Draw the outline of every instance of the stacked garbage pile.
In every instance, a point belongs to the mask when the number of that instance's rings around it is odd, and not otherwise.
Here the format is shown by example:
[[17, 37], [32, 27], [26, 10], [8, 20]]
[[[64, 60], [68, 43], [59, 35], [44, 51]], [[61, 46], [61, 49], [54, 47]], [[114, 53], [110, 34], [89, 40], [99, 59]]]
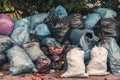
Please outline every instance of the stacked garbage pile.
[[35, 14], [29, 17], [19, 20], [15, 19], [17, 18], [12, 19], [8, 16], [4, 14], [0, 14], [0, 65], [2, 66], [4, 63], [5, 58], [7, 58], [9, 62], [10, 65], [9, 70], [10, 75], [16, 75], [24, 73], [30, 73], [34, 72], [45, 73], [50, 73], [51, 70], [60, 70], [64, 73], [60, 76], [62, 77], [87, 77], [90, 75], [106, 75], [111, 73], [115, 75], [120, 75], [120, 47], [118, 46], [120, 41], [120, 25], [118, 21], [113, 18], [117, 16], [116, 12], [110, 9], [106, 8], [99, 8], [94, 10], [93, 13], [89, 13], [88, 15], [84, 16], [80, 15], [82, 14], [75, 13], [68, 15], [67, 10], [66, 12], [65, 8], [60, 5], [55, 8], [56, 9], [48, 13], [41, 13], [35, 12]]

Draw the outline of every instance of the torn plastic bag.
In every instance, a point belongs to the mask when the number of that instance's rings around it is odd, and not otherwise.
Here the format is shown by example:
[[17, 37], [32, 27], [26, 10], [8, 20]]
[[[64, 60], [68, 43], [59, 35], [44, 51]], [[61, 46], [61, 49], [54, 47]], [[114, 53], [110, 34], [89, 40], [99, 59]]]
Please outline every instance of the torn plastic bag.
[[35, 36], [40, 40], [44, 39], [44, 38], [52, 36], [51, 35], [51, 34], [47, 25], [45, 24], [38, 24], [35, 28]]
[[46, 37], [48, 38], [44, 38], [41, 42], [41, 45], [44, 46], [48, 47], [53, 44], [58, 44], [59, 46], [60, 42], [59, 44], [55, 39], [51, 37]]
[[99, 46], [101, 46], [107, 49], [108, 51], [108, 64], [109, 70], [110, 70], [112, 74], [116, 75], [120, 75], [120, 48], [117, 44], [114, 38], [106, 37], [106, 38], [99, 42]]
[[10, 63], [10, 67], [9, 72], [10, 70], [10, 75], [15, 75], [25, 73], [32, 72], [36, 72], [37, 71], [34, 64], [33, 63], [24, 50], [23, 48], [22, 50], [22, 48], [18, 46], [15, 46], [10, 49], [6, 51], [6, 54]]
[[88, 75], [89, 74], [85, 73], [85, 69], [84, 58], [84, 51], [78, 49], [78, 48], [74, 48], [72, 49], [68, 52], [66, 57], [67, 59], [68, 68], [66, 72], [64, 74], [63, 73], [61, 77], [88, 77]]
[[98, 13], [103, 19], [108, 18], [113, 18], [117, 16], [117, 13], [111, 9], [107, 8], [97, 8], [99, 9], [95, 9], [94, 12]]
[[63, 43], [67, 41], [68, 39], [68, 35], [70, 34], [71, 30], [69, 26], [71, 25], [67, 22], [61, 19], [57, 16], [53, 15], [54, 16], [48, 16], [44, 21], [47, 25], [48, 23], [48, 27], [51, 33], [51, 36], [54, 38], [56, 38], [54, 39], [61, 43]]
[[119, 35], [120, 29], [120, 27], [119, 22], [114, 19], [108, 18], [107, 19], [103, 19], [99, 21], [93, 29], [96, 35], [101, 38], [102, 37], [111, 37], [115, 38], [115, 39], [117, 42], [120, 38], [120, 33]]
[[39, 46], [39, 43], [37, 42], [30, 42], [32, 43], [28, 43], [23, 45], [25, 50], [26, 50], [26, 52], [32, 60], [33, 61], [35, 62], [39, 57], [45, 57], [44, 53], [42, 51]]
[[31, 17], [31, 21], [30, 28], [32, 30], [39, 24], [43, 22], [43, 21], [48, 15], [48, 13], [40, 13], [36, 12], [36, 14]]
[[103, 47], [98, 47], [96, 46], [92, 48], [91, 53], [91, 59], [87, 67], [87, 71], [89, 75], [105, 75], [109, 74], [107, 71], [107, 57], [108, 53], [107, 49], [106, 49]]
[[45, 57], [42, 57], [38, 58], [38, 59], [36, 63], [36, 66], [38, 70], [38, 72], [43, 73], [49, 73], [50, 71], [50, 64], [51, 62], [49, 58]]
[[85, 20], [84, 23], [86, 28], [89, 29], [93, 29], [94, 26], [95, 28], [96, 23], [102, 18], [98, 15], [100, 14], [94, 13], [90, 14], [89, 13]]
[[63, 20], [69, 23], [70, 23], [70, 27], [74, 29], [77, 29], [75, 28], [80, 29], [84, 29], [85, 28], [83, 24], [83, 18], [81, 14], [73, 13], [75, 14], [71, 14], [65, 17]]
[[12, 40], [7, 36], [0, 35], [0, 53], [4, 53], [4, 52], [12, 47], [14, 46], [12, 45], [14, 45]]
[[28, 42], [30, 42], [30, 36], [29, 31], [30, 33], [29, 24], [28, 23], [21, 20], [19, 20], [15, 22], [15, 24], [13, 32], [12, 31], [11, 37], [14, 42], [14, 44], [19, 45], [19, 46]]
[[5, 14], [0, 14], [0, 34], [4, 35], [8, 35], [7, 36], [11, 34], [13, 30], [14, 25], [13, 21], [10, 17]]
[[80, 47], [85, 51], [89, 50], [93, 48], [96, 43], [97, 45], [97, 43], [99, 39], [96, 35], [95, 37], [93, 30], [86, 29], [82, 30], [77, 29], [73, 29], [70, 35], [70, 40], [71, 44], [76, 45], [78, 45]]
[[55, 15], [61, 17], [59, 18], [63, 18], [67, 16], [68, 14], [66, 10], [63, 6], [59, 5], [58, 5], [54, 11], [53, 9], [52, 13], [51, 11], [49, 15]]

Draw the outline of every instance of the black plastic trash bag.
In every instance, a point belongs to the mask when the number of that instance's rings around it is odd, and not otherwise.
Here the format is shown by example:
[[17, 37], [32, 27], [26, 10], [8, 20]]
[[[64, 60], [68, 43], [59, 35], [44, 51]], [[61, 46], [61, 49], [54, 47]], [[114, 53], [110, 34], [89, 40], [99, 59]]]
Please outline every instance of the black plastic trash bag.
[[36, 72], [37, 71], [34, 64], [33, 63], [24, 50], [23, 48], [22, 50], [22, 48], [18, 46], [15, 46], [10, 49], [6, 51], [6, 54], [10, 63], [10, 69], [9, 67], [10, 75], [15, 75], [29, 72]]
[[70, 40], [71, 44], [76, 45], [78, 45], [81, 49], [85, 51], [89, 50], [93, 48], [96, 43], [97, 45], [97, 41], [99, 40], [99, 38], [95, 36], [93, 30], [86, 29], [82, 30], [77, 29], [73, 29], [70, 35]]
[[107, 49], [108, 51], [108, 64], [109, 70], [110, 70], [112, 74], [116, 75], [120, 75], [120, 48], [117, 44], [114, 38], [112, 38], [106, 37], [106, 38], [99, 42], [99, 46], [101, 46]]
[[107, 19], [103, 19], [99, 21], [93, 29], [95, 33], [95, 35], [99, 36], [100, 38], [103, 37], [112, 37], [116, 39], [114, 40], [118, 41], [120, 38], [120, 33], [119, 35], [120, 31], [120, 24], [118, 23], [119, 22], [114, 19], [108, 18]]
[[70, 32], [70, 27], [69, 26], [70, 24], [62, 19], [61, 20], [58, 16], [52, 15], [54, 16], [48, 16], [44, 21], [47, 25], [48, 23], [48, 27], [51, 33], [52, 37], [56, 39], [58, 42], [63, 43], [68, 40], [68, 36]]
[[80, 29], [84, 29], [85, 28], [83, 24], [83, 16], [81, 14], [73, 13], [75, 14], [71, 14], [65, 17], [63, 20], [69, 23], [70, 23], [70, 27], [74, 29], [77, 29], [75, 28]]
[[7, 36], [0, 35], [0, 53], [2, 53], [6, 51], [6, 50], [11, 48], [12, 46], [13, 48], [13, 43], [11, 39]]
[[39, 46], [39, 43], [37, 42], [30, 42], [32, 43], [28, 43], [23, 45], [25, 50], [26, 50], [26, 52], [32, 60], [33, 61], [35, 62], [39, 57], [45, 57], [44, 53], [42, 51]]
[[49, 73], [50, 69], [50, 63], [51, 63], [50, 59], [46, 57], [44, 57], [40, 58], [42, 57], [38, 58], [37, 63], [36, 61], [36, 66], [38, 70], [38, 72], [43, 73]]

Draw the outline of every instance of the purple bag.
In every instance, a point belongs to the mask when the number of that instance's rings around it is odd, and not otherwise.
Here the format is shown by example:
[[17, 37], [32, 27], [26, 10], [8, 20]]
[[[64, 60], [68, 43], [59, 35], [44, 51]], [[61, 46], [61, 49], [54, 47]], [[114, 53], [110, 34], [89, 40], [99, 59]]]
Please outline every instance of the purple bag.
[[0, 14], [0, 34], [4, 35], [8, 35], [6, 36], [10, 35], [13, 29], [14, 24], [12, 19], [8, 16], [5, 14]]

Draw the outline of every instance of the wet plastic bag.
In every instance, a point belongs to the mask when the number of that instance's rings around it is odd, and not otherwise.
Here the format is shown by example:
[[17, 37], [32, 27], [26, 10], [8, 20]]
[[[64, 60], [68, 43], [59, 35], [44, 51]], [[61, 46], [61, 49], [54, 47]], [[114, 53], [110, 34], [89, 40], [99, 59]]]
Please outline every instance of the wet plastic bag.
[[114, 19], [108, 18], [107, 19], [103, 19], [99, 21], [93, 29], [96, 35], [100, 37], [102, 36], [103, 37], [112, 37], [116, 39], [114, 40], [118, 41], [120, 38], [120, 33], [119, 35], [120, 30], [120, 26], [119, 22]]
[[4, 53], [4, 52], [12, 47], [13, 47], [14, 44], [13, 43], [11, 39], [7, 36], [0, 35], [0, 53]]
[[94, 12], [98, 13], [103, 19], [108, 18], [113, 18], [117, 16], [117, 13], [111, 9], [107, 8], [97, 8], [99, 9], [95, 9]]
[[7, 36], [11, 34], [12, 33], [14, 24], [12, 19], [8, 16], [5, 14], [0, 14], [0, 34], [4, 35], [8, 35]]
[[55, 10], [54, 10], [49, 14], [52, 15], [56, 15], [60, 17], [61, 18], [63, 18], [67, 16], [68, 14], [66, 10], [63, 6], [59, 5], [58, 5]]
[[32, 60], [33, 61], [35, 62], [39, 57], [45, 57], [44, 53], [42, 51], [39, 46], [39, 43], [37, 42], [30, 42], [32, 43], [28, 43], [23, 45], [25, 50], [26, 50], [26, 52]]
[[91, 59], [87, 67], [87, 71], [89, 75], [107, 75], [108, 74], [107, 69], [107, 57], [108, 53], [107, 49], [106, 49], [103, 47], [98, 47], [96, 46], [92, 48], [91, 53]]
[[90, 14], [89, 13], [85, 20], [84, 23], [86, 28], [89, 29], [93, 29], [94, 26], [95, 28], [96, 23], [102, 18], [98, 15], [100, 14], [94, 13]]
[[31, 21], [30, 28], [31, 30], [35, 29], [35, 28], [38, 24], [42, 23], [44, 19], [48, 16], [48, 13], [39, 13], [37, 12], [36, 14], [31, 17]]
[[96, 43], [97, 45], [97, 41], [99, 40], [99, 38], [95, 36], [93, 31], [88, 29], [81, 30], [77, 29], [73, 29], [70, 35], [70, 40], [71, 44], [76, 45], [77, 45], [82, 49], [85, 51], [89, 50], [93, 48]]
[[76, 48], [74, 48], [72, 49], [68, 52], [66, 57], [67, 59], [68, 68], [66, 72], [64, 74], [63, 73], [61, 77], [88, 77], [88, 75], [89, 74], [85, 73], [85, 69], [84, 58], [84, 51], [80, 50]]
[[117, 44], [114, 38], [107, 37], [104, 39], [100, 42], [99, 41], [99, 45], [107, 49], [108, 51], [108, 64], [109, 70], [110, 70], [112, 74], [116, 75], [120, 75], [120, 48]]
[[64, 18], [62, 19], [65, 21], [69, 23], [71, 28], [74, 29], [84, 29], [85, 28], [83, 24], [83, 16], [81, 14], [73, 13], [75, 14], [71, 14], [67, 16]]
[[45, 24], [38, 24], [35, 28], [35, 36], [40, 40], [41, 40], [47, 37], [50, 37], [51, 35], [50, 31], [47, 25]]
[[6, 54], [10, 63], [10, 67], [9, 72], [10, 70], [10, 75], [15, 75], [25, 73], [32, 72], [36, 72], [37, 71], [34, 64], [33, 63], [24, 50], [25, 49], [23, 49], [18, 46], [15, 46], [10, 49], [6, 51]]
[[15, 22], [15, 24], [13, 32], [12, 31], [11, 37], [14, 42], [14, 44], [19, 45], [19, 46], [28, 42], [30, 42], [30, 36], [29, 31], [30, 33], [29, 24], [28, 23], [21, 20], [19, 20]]

